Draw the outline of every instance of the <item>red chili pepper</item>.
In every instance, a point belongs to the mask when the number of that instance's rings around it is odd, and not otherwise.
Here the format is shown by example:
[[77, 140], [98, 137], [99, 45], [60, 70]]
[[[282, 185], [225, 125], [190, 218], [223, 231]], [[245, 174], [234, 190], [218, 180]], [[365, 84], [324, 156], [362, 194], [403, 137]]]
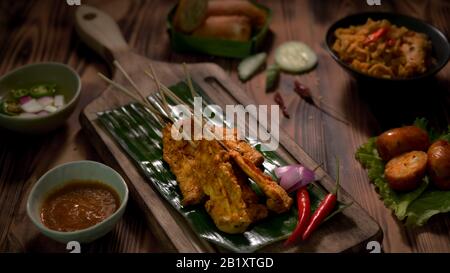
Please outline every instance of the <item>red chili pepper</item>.
[[306, 101], [311, 104], [314, 104], [314, 102], [312, 94], [309, 88], [298, 81], [296, 79], [294, 82], [294, 91], [302, 98]]
[[307, 227], [302, 236], [302, 239], [305, 240], [309, 238], [313, 231], [315, 231], [320, 224], [325, 220], [327, 216], [331, 214], [335, 207], [337, 202], [337, 194], [339, 186], [340, 181], [339, 174], [339, 162], [337, 159], [337, 182], [334, 191], [326, 195], [326, 197], [322, 200], [312, 216], [308, 226]]
[[388, 32], [388, 28], [384, 27], [383, 27], [381, 28], [380, 28], [374, 32], [370, 34], [369, 34], [364, 43], [364, 44], [368, 44], [376, 41], [386, 34]]
[[280, 93], [277, 92], [274, 97], [274, 101], [278, 104], [281, 109], [284, 116], [289, 119], [290, 117], [289, 112], [288, 114], [287, 109], [286, 107], [283, 99], [280, 94]]
[[298, 222], [296, 228], [283, 245], [287, 246], [295, 242], [300, 238], [301, 238], [304, 231], [307, 226], [309, 220], [310, 214], [310, 200], [308, 191], [306, 187], [301, 187], [297, 192], [297, 196], [298, 218]]

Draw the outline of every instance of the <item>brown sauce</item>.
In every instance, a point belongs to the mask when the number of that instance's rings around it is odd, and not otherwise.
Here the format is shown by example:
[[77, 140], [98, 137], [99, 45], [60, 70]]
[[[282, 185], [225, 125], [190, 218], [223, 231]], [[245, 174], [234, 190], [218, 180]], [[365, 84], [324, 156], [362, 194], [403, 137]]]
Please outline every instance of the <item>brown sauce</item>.
[[98, 181], [82, 180], [76, 180], [70, 182], [61, 188], [54, 191], [45, 199], [41, 211], [41, 220], [45, 226], [53, 230], [66, 232], [79, 230], [87, 228], [101, 222], [115, 212], [120, 207], [120, 199], [117, 193], [110, 187]]

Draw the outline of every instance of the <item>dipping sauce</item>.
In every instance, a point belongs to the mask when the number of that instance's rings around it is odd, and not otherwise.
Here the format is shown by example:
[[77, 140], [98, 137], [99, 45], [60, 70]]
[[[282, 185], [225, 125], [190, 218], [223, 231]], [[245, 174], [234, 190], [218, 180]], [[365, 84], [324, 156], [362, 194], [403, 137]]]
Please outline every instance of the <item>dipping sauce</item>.
[[103, 221], [115, 212], [120, 207], [120, 199], [115, 190], [104, 184], [99, 181], [80, 180], [70, 182], [61, 188], [51, 193], [44, 201], [40, 214], [43, 224], [47, 227], [53, 230], [67, 232], [85, 229]]

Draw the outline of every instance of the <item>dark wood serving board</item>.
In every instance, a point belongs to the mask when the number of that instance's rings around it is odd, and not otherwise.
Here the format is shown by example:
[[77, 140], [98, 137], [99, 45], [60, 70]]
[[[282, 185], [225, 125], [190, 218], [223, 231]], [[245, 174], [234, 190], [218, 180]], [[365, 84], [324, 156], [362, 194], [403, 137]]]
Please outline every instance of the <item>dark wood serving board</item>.
[[[131, 160], [100, 124], [97, 118], [97, 113], [103, 111], [119, 107], [130, 102], [128, 97], [109, 87], [95, 100], [86, 107], [80, 117], [81, 123], [92, 144], [104, 161], [122, 174], [126, 180], [132, 197], [144, 211], [151, 230], [166, 248], [165, 251], [184, 252], [216, 252], [222, 250], [202, 239], [193, 232], [186, 221], [152, 186], [139, 171]], [[97, 9], [84, 5], [77, 10], [76, 17], [76, 25], [78, 33], [85, 43], [102, 56], [111, 66], [113, 80], [131, 88], [131, 87], [120, 72], [116, 72], [111, 64], [113, 60], [118, 60], [145, 94], [149, 95], [156, 90], [156, 86], [143, 72], [150, 63], [156, 68], [156, 72], [162, 83], [169, 86], [178, 82], [185, 77], [181, 65], [154, 61], [135, 53], [129, 48], [122, 35], [119, 28], [112, 18]], [[367, 242], [373, 240], [381, 241], [382, 233], [378, 224], [345, 192], [341, 190], [340, 199], [346, 203], [353, 202], [353, 205], [321, 227], [310, 240], [290, 249], [283, 248], [279, 243], [265, 247], [260, 251], [273, 252], [333, 252], [356, 251], [365, 249]], [[237, 85], [233, 83], [219, 66], [211, 63], [188, 64], [192, 77], [215, 103], [222, 107], [232, 104], [254, 104]], [[310, 156], [280, 129], [280, 146], [277, 151], [287, 162], [299, 162], [308, 167], [313, 168], [318, 165]], [[318, 177], [324, 177], [320, 182], [327, 190], [331, 190], [336, 182], [320, 167], [317, 171]]]

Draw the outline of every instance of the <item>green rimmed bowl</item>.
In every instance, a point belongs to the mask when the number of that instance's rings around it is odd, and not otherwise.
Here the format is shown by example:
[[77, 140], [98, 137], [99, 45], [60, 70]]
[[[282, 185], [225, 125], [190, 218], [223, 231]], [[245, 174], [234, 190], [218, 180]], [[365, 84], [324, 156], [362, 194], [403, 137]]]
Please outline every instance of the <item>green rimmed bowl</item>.
[[[45, 235], [59, 242], [66, 243], [72, 241], [76, 241], [80, 243], [89, 243], [103, 236], [112, 230], [124, 213], [129, 194], [127, 185], [121, 176], [113, 169], [103, 164], [92, 161], [76, 161], [58, 166], [49, 171], [38, 180], [32, 189], [28, 197], [27, 204], [27, 213], [34, 225]], [[101, 182], [116, 191], [120, 199], [120, 206], [117, 211], [101, 222], [88, 228], [71, 232], [62, 232], [53, 230], [46, 227], [41, 221], [40, 212], [45, 199], [49, 194], [74, 180], [93, 180]]]
[[41, 117], [26, 117], [10, 116], [0, 113], [0, 126], [9, 130], [22, 133], [33, 134], [42, 134], [53, 130], [62, 125], [75, 109], [80, 97], [81, 89], [81, 80], [77, 73], [70, 67], [61, 63], [47, 62], [49, 63], [39, 63], [23, 66], [8, 73], [0, 78], [0, 100], [2, 100], [11, 89], [28, 88], [36, 84], [47, 83], [55, 83], [58, 89], [58, 92], [64, 95], [66, 103], [62, 108], [55, 112]]

